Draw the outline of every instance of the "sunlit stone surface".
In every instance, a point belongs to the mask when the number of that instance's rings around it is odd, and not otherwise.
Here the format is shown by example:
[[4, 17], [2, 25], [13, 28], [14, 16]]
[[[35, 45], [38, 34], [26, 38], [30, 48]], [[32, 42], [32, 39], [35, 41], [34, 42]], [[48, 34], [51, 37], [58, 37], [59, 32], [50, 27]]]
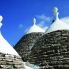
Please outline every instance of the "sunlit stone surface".
[[25, 69], [24, 64], [21, 58], [21, 57], [14, 55], [7, 54], [1, 53], [0, 54], [0, 69]]

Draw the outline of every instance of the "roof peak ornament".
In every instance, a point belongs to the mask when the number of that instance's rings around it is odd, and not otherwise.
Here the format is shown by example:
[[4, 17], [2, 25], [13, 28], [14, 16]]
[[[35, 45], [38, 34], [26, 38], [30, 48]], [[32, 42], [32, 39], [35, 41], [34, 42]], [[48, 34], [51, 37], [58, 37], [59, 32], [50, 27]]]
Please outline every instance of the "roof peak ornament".
[[3, 17], [0, 15], [0, 27], [1, 29]]
[[33, 20], [34, 26], [36, 23], [36, 18], [34, 18]]
[[57, 6], [56, 8], [55, 6], [53, 11], [54, 13], [55, 20], [59, 19], [58, 16], [59, 14]]

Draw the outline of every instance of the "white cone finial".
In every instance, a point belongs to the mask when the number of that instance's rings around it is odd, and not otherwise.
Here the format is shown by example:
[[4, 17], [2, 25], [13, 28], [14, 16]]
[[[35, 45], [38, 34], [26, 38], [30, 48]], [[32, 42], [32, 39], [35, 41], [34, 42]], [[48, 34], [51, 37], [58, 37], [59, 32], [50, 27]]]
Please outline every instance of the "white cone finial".
[[34, 18], [33, 20], [34, 26], [36, 23], [36, 18]]
[[2, 23], [3, 18], [4, 17], [0, 16], [0, 29], [2, 25], [2, 24], [1, 21]]
[[55, 6], [53, 11], [54, 13], [55, 19], [58, 19], [59, 11], [58, 13], [58, 8], [56, 7]]

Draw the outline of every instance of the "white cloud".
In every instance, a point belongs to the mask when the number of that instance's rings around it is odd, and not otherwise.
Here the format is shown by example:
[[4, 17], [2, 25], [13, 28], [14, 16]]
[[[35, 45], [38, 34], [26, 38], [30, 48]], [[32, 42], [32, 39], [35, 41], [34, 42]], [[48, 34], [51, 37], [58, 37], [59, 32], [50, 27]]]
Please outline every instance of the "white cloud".
[[45, 21], [42, 21], [37, 25], [41, 27], [46, 31], [48, 28], [48, 26], [45, 26]]
[[46, 26], [46, 23], [51, 23], [52, 19], [52, 17], [45, 16], [44, 14], [40, 15], [37, 15], [36, 18], [40, 20], [39, 24], [37, 25], [43, 28], [45, 30], [49, 29], [48, 28], [48, 26]]
[[50, 21], [51, 19], [51, 17], [46, 16], [43, 14], [41, 15], [37, 15], [36, 18], [41, 19], [43, 21]]
[[43, 27], [44, 27], [45, 21], [40, 21], [40, 24], [39, 22], [38, 26]]

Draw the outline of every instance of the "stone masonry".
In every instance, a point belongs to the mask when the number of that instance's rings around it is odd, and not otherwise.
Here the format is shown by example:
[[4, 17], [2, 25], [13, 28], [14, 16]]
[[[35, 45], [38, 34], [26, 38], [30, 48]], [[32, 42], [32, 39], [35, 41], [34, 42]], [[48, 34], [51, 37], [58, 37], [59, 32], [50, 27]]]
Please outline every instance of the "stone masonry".
[[38, 38], [39, 40], [39, 36], [40, 37], [45, 33], [38, 32], [40, 33], [31, 33], [24, 35], [16, 45], [14, 48], [15, 48], [15, 49], [19, 54], [22, 58], [24, 62], [28, 61], [29, 60], [29, 56], [28, 56], [30, 53], [32, 48], [37, 40]]
[[45, 34], [40, 38], [39, 39], [35, 44], [31, 50], [31, 54], [28, 56], [30, 57], [29, 61], [32, 65], [33, 64], [40, 66], [40, 69], [69, 69], [69, 31], [67, 30], [60, 30], [56, 31]]
[[23, 60], [22, 62], [21, 57], [13, 55], [0, 53], [0, 69], [25, 69], [24, 67]]

